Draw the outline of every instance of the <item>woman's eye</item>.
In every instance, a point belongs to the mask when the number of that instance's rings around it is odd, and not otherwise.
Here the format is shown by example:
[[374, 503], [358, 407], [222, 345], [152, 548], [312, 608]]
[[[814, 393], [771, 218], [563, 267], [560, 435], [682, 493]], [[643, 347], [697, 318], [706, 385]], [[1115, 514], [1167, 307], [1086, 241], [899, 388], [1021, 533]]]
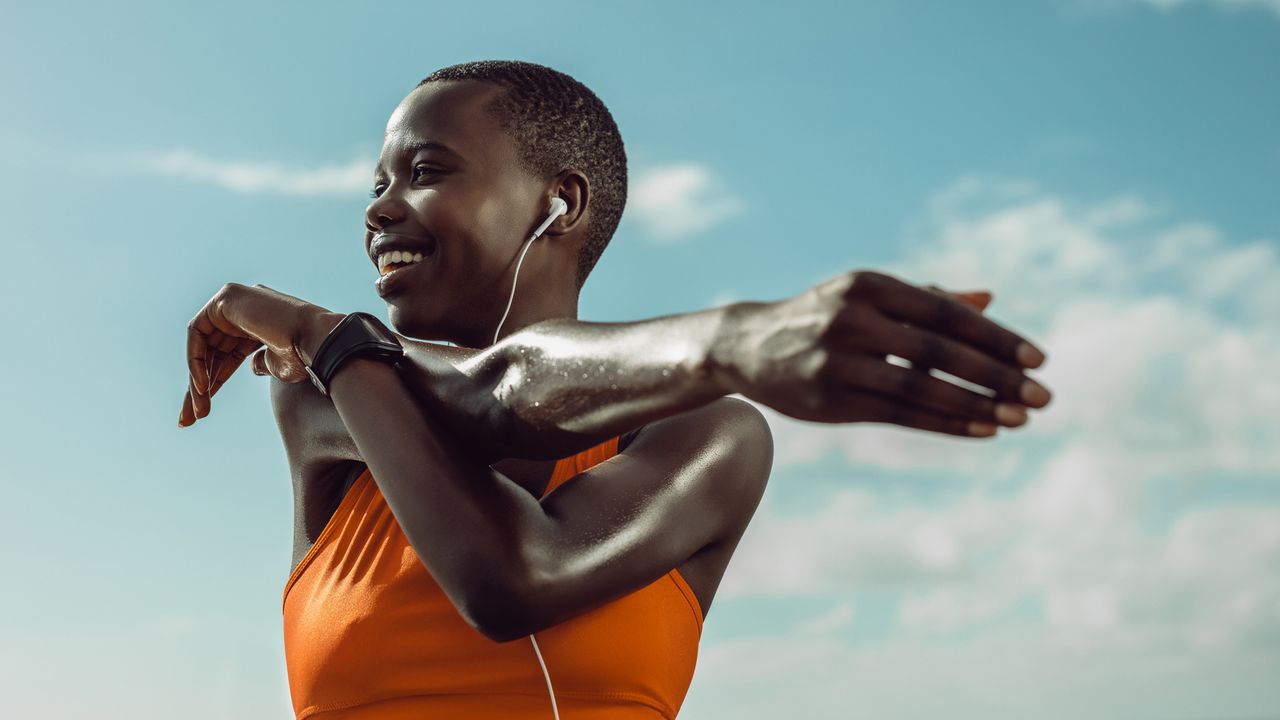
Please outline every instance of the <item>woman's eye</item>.
[[439, 172], [438, 169], [428, 165], [420, 165], [422, 164], [414, 166], [413, 171], [413, 178], [415, 181], [423, 177], [423, 176], [436, 174]]
[[370, 191], [369, 196], [372, 198], [378, 198], [385, 187], [381, 185], [377, 185]]

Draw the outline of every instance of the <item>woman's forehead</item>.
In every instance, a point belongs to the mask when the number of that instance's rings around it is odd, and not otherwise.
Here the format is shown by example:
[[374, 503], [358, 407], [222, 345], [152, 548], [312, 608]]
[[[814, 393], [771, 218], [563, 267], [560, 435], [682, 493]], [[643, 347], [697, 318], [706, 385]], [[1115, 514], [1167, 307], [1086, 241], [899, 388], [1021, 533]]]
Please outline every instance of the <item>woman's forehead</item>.
[[386, 161], [400, 154], [411, 153], [427, 145], [450, 151], [468, 161], [481, 161], [510, 148], [510, 138], [487, 109], [489, 105], [504, 89], [491, 83], [475, 81], [432, 82], [417, 88], [404, 99], [392, 114], [386, 126], [382, 156]]

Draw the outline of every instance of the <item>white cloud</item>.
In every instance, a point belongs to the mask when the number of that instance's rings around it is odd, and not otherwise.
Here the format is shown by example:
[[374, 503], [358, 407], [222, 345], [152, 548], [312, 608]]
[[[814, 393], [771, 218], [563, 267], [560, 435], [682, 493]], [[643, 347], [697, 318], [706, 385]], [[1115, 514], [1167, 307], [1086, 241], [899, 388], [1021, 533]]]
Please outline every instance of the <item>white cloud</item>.
[[[992, 441], [936, 436], [884, 425], [827, 426], [797, 422], [762, 407], [775, 435], [775, 474], [834, 453], [857, 481], [824, 494], [813, 511], [786, 510], [776, 499], [789, 489], [772, 483], [717, 592], [718, 603], [754, 597], [849, 596], [890, 591], [900, 597], [881, 639], [852, 641], [862, 614], [838, 608], [779, 634], [706, 642], [688, 706], [697, 717], [830, 716], [840, 708], [859, 715], [899, 717], [1107, 717], [1240, 716], [1270, 712], [1280, 704], [1280, 546], [1280, 506], [1272, 500], [1280, 466], [1280, 323], [1280, 264], [1273, 240], [1229, 243], [1212, 224], [1177, 222], [1145, 199], [1125, 195], [1087, 204], [1045, 193], [1032, 183], [971, 177], [937, 193], [899, 262], [876, 267], [910, 282], [960, 289], [987, 288], [996, 293], [987, 315], [1044, 346], [1050, 359], [1035, 375], [1055, 390], [1055, 401], [1023, 427]], [[1234, 497], [1213, 490], [1243, 476], [1271, 484], [1271, 494]], [[923, 474], [950, 490], [946, 502], [917, 496]]]
[[827, 612], [798, 623], [794, 628], [797, 633], [807, 635], [819, 635], [836, 631], [849, 625], [855, 617], [854, 603], [846, 601], [833, 608]]
[[674, 241], [705, 231], [719, 222], [742, 211], [745, 207], [743, 202], [730, 194], [708, 167], [695, 164], [680, 164], [645, 169], [630, 181], [627, 217], [641, 223], [649, 237], [660, 242]]
[[372, 186], [373, 160], [355, 159], [345, 164], [310, 167], [291, 167], [271, 162], [233, 161], [215, 159], [187, 149], [175, 149], [170, 151], [140, 154], [131, 158], [128, 164], [140, 170], [193, 182], [210, 184], [237, 192], [297, 196], [312, 196], [357, 197]]

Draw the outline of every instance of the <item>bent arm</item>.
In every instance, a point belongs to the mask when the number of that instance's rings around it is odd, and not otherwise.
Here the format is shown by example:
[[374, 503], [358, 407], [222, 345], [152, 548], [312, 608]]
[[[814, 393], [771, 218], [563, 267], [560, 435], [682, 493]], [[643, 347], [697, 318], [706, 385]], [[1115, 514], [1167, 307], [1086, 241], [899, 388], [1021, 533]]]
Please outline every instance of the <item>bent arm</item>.
[[330, 385], [332, 400], [411, 547], [468, 624], [499, 643], [548, 627], [646, 585], [728, 531], [741, 532], [759, 500], [772, 458], [772, 442], [762, 415], [745, 403], [729, 400], [656, 425], [652, 443], [619, 462], [602, 464], [600, 482], [570, 482], [542, 501], [459, 448], [440, 432], [440, 424], [421, 410], [404, 391], [404, 381], [391, 367], [359, 358], [340, 369]]
[[752, 303], [738, 303], [730, 306], [627, 323], [596, 323], [564, 318], [548, 320], [529, 326], [480, 351], [403, 338], [407, 361], [401, 364], [406, 389], [430, 418], [437, 419], [479, 456], [490, 460], [503, 457], [553, 459], [579, 452], [639, 426], [692, 409], [732, 392], [727, 350], [740, 334], [739, 314]]

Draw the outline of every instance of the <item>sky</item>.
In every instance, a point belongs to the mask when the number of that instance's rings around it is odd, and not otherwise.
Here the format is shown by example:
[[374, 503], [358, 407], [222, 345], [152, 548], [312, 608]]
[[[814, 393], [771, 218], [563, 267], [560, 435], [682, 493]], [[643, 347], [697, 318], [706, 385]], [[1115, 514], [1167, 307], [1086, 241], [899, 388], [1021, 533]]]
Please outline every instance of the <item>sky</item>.
[[6, 577], [0, 600], [0, 717], [220, 720], [291, 717], [279, 603], [290, 565], [292, 489], [263, 379], [242, 371], [216, 397], [210, 418], [179, 431], [186, 323], [224, 282], [261, 283], [335, 310], [385, 313], [361, 249], [363, 212], [385, 121], [402, 96], [434, 68], [475, 59], [522, 59], [552, 66], [588, 84], [612, 110], [628, 149], [631, 193], [621, 226], [581, 294], [581, 319], [625, 322], [742, 301], [780, 301], [847, 270], [875, 269], [914, 283], [994, 292], [988, 315], [1045, 348], [1049, 362], [1031, 374], [1055, 391], [1054, 404], [996, 440], [961, 439], [877, 424], [829, 426], [798, 422], [764, 408], [776, 442], [769, 487], [711, 605], [682, 719], [709, 720], [777, 717], [1247, 719], [1280, 717], [1280, 257], [1280, 3], [1275, 0], [1043, 0], [1022, 2], [694, 3], [74, 3], [5, 1], [0, 38], [0, 319], [7, 338], [0, 356], [0, 554]]

